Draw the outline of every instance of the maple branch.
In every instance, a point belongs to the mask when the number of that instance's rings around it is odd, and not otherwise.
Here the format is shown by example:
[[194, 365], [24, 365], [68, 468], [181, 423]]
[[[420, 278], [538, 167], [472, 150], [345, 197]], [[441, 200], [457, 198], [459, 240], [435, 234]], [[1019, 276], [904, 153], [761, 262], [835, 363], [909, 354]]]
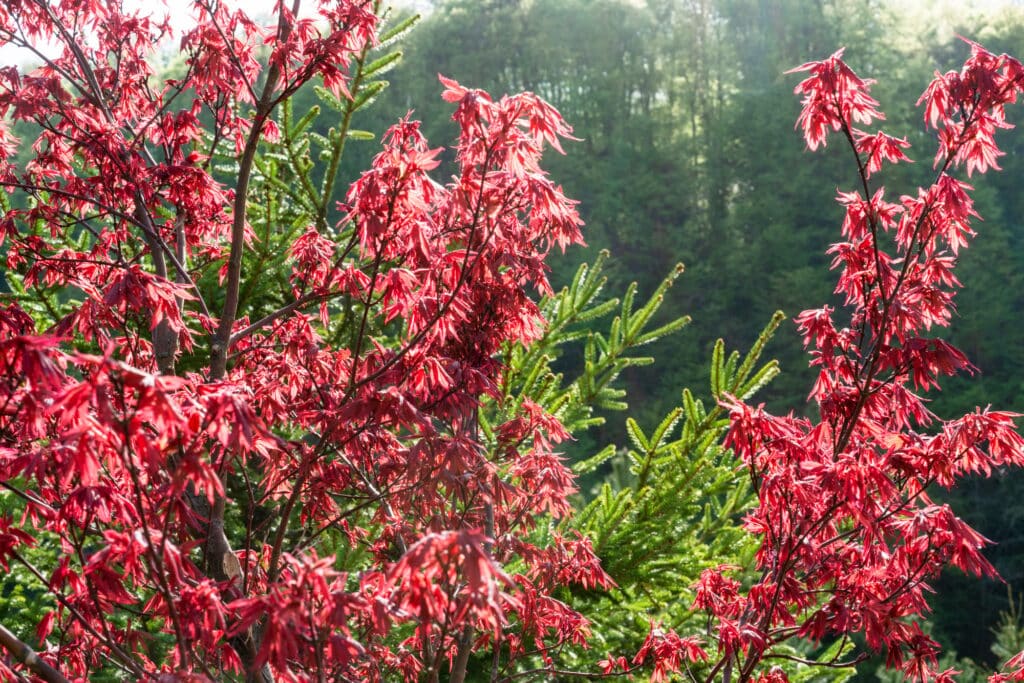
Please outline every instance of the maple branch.
[[309, 293], [281, 307], [230, 336], [228, 343], [229, 347], [233, 346], [239, 341], [249, 336], [254, 332], [299, 309], [307, 304], [339, 296], [341, 292], [332, 292], [328, 293]]
[[[866, 373], [863, 385], [859, 385], [854, 377], [855, 384], [858, 388], [858, 399], [853, 409], [844, 419], [843, 428], [833, 446], [833, 453], [840, 453], [844, 451], [853, 435], [859, 417], [871, 392], [871, 384], [876, 375], [881, 355], [882, 336], [877, 336], [865, 362], [858, 369], [857, 376], [866, 369]], [[886, 329], [890, 320], [892, 305], [906, 278], [912, 262], [916, 262], [917, 258], [911, 260], [910, 255], [919, 239], [920, 232], [934, 206], [930, 203], [925, 206], [916, 222], [912, 236], [901, 269], [890, 293], [886, 296], [880, 274], [878, 285], [882, 295], [882, 319], [878, 326], [879, 331]], [[843, 121], [842, 129], [857, 161], [860, 176], [866, 193], [865, 201], [870, 201], [867, 196], [869, 192], [866, 171], [856, 147], [848, 122]], [[952, 148], [947, 154], [945, 161], [936, 175], [936, 181], [944, 175], [955, 158], [956, 148]], [[872, 247], [877, 261], [879, 252], [878, 237], [874, 215], [871, 211], [870, 222], [872, 233]], [[964, 131], [960, 134], [962, 139], [971, 119], [964, 123]], [[865, 318], [862, 331], [870, 326], [870, 322]]]
[[836, 669], [841, 668], [851, 668], [870, 658], [871, 654], [867, 652], [861, 652], [851, 660], [843, 661], [834, 660], [825, 662], [803, 658], [798, 656], [781, 653], [772, 653], [764, 655], [763, 659], [782, 659], [810, 666]]
[[[208, 1], [196, 3], [207, 11], [210, 16], [211, 22], [223, 43], [224, 48], [234, 66], [238, 73], [238, 77], [242, 78], [246, 71], [233, 45], [229, 35], [225, 33], [224, 28], [219, 22], [213, 21], [215, 13], [215, 9], [219, 3], [218, 0], [206, 0]], [[254, 88], [254, 84], [249, 79], [243, 79], [243, 84], [248, 92], [249, 97], [255, 102], [260, 99]]]
[[[384, 258], [384, 249], [386, 245], [386, 240], [382, 238], [381, 243], [373, 263], [370, 283], [367, 287], [366, 300], [363, 304], [363, 309], [352, 355], [353, 360], [348, 383], [350, 395], [356, 383], [357, 374], [360, 366], [360, 360], [370, 311], [373, 305], [373, 293], [380, 275], [380, 268]], [[391, 225], [394, 202], [398, 193], [397, 188], [391, 199], [386, 225]]]
[[[369, 375], [350, 385], [343, 400], [350, 398], [358, 388], [374, 381], [385, 373], [403, 357], [412, 351], [427, 334], [432, 327], [446, 314], [454, 303], [457, 295], [468, 280], [470, 257], [474, 252], [470, 247], [478, 233], [482, 216], [485, 182], [480, 182], [472, 219], [469, 225], [469, 234], [466, 239], [466, 246], [459, 273], [459, 277], [449, 295], [427, 323], [406, 343]], [[486, 177], [487, 169], [493, 157], [497, 143], [490, 145], [480, 165], [483, 170], [482, 176]], [[496, 227], [487, 231], [482, 243], [489, 241]], [[360, 356], [353, 354], [353, 378], [355, 373], [355, 368]], [[482, 256], [482, 251], [478, 250], [475, 254], [474, 265]], [[499, 212], [507, 208], [507, 203], [503, 200]], [[511, 120], [506, 126], [506, 130], [512, 124]]]
[[531, 669], [518, 672], [504, 676], [497, 680], [501, 683], [503, 683], [538, 674], [544, 674], [549, 677], [554, 676], [585, 679], [592, 680], [601, 680], [613, 678], [621, 678], [639, 670], [641, 667], [637, 666], [624, 671], [605, 673], [589, 672], [569, 670], [564, 670], [551, 667]]
[[70, 683], [69, 679], [65, 677], [55, 668], [39, 657], [37, 653], [28, 645], [18, 638], [2, 624], [0, 624], [0, 646], [9, 652], [16, 660], [24, 665], [36, 675], [48, 683]]
[[[201, 294], [184, 267], [184, 251], [179, 248], [180, 254], [173, 254], [155, 227], [141, 191], [136, 189], [134, 194], [135, 208], [135, 222], [142, 230], [144, 240], [149, 248], [156, 274], [166, 280], [168, 275], [166, 260], [171, 260], [177, 272], [177, 281], [191, 284], [205, 315], [210, 316]], [[102, 112], [105, 119], [113, 125], [120, 125], [110, 108], [92, 65], [82, 48], [56, 15], [48, 3], [38, 1], [36, 5], [43, 9], [72, 53], [88, 87], [84, 87], [73, 78], [69, 77], [69, 81]], [[178, 349], [178, 335], [171, 327], [170, 321], [164, 317], [152, 331], [153, 349], [158, 368], [162, 374], [175, 374], [175, 359]], [[155, 121], [159, 115], [183, 89], [179, 86], [173, 96], [167, 99], [149, 122]], [[153, 166], [158, 164], [142, 143], [138, 145]], [[125, 124], [134, 137], [133, 145], [145, 139]], [[44, 56], [45, 63], [61, 71], [53, 60]], [[128, 149], [122, 153], [127, 158]], [[190, 64], [189, 72], [194, 68]], [[179, 307], [183, 304], [179, 298]]]
[[726, 657], [721, 657], [718, 661], [708, 674], [705, 679], [705, 683], [712, 683], [718, 673], [726, 663]]
[[[86, 195], [58, 187], [44, 186], [10, 179], [0, 180], [0, 186], [22, 190], [38, 197], [35, 193], [42, 192], [58, 195], [67, 199], [88, 203], [105, 213], [131, 224], [142, 230], [145, 238], [159, 235], [150, 220], [149, 225], [139, 219], [137, 215], [131, 215], [113, 206], [97, 201], [96, 197]], [[180, 260], [163, 239], [158, 239], [160, 250], [174, 268], [178, 277], [191, 288], [202, 313], [208, 317], [212, 316], [198, 287], [187, 271], [184, 261]], [[74, 216], [70, 212], [61, 211], [70, 216]], [[107, 265], [113, 265], [111, 261]]]
[[[65, 43], [74, 56], [91, 93], [82, 88], [76, 82], [76, 87], [80, 88], [83, 96], [92, 101], [95, 106], [102, 111], [108, 121], [114, 123], [115, 119], [102, 95], [102, 90], [94, 71], [80, 45], [54, 13], [51, 4], [43, 0], [36, 0], [35, 4], [46, 13], [49, 19], [57, 29]], [[45, 62], [49, 63], [53, 61], [47, 58]]]
[[[882, 301], [886, 300], [882, 267], [881, 266], [880, 251], [878, 247], [878, 218], [870, 203], [872, 197], [867, 169], [858, 149], [850, 125], [844, 120], [841, 130], [845, 137], [853, 153], [858, 169], [858, 173], [864, 193], [864, 200], [870, 209], [867, 214], [869, 226], [871, 232], [876, 279], [882, 296]], [[871, 284], [863, 274], [861, 278], [866, 288], [870, 288]]]
[[[175, 639], [183, 661], [191, 663], [194, 659], [187, 645], [185, 634], [170, 586], [167, 579], [166, 569], [160, 556], [156, 552], [149, 524], [141, 524], [141, 528], [146, 540], [145, 552], [152, 566], [158, 589], [167, 606], [170, 619], [173, 626]], [[125, 446], [121, 446], [122, 461], [134, 484], [132, 491], [137, 509], [141, 511], [146, 510], [141, 491], [144, 489], [139, 472]], [[128, 420], [122, 420], [122, 427], [124, 439], [123, 444], [128, 444], [132, 441]], [[125, 390], [122, 385], [121, 390], [122, 396]], [[161, 546], [165, 539], [161, 537]]]
[[[255, 112], [239, 165], [233, 205], [230, 247], [224, 305], [218, 326], [211, 343], [209, 378], [215, 382], [225, 377], [232, 332], [237, 315], [240, 291], [249, 187], [257, 151], [264, 126], [278, 100], [274, 99], [273, 94], [281, 77], [281, 65], [272, 60]], [[220, 580], [229, 579], [242, 581], [241, 567], [225, 534], [225, 495], [218, 495], [212, 504], [204, 553], [205, 566]], [[246, 683], [271, 683], [274, 679], [267, 663], [257, 669], [255, 663], [260, 644], [258, 630], [252, 628], [243, 641], [233, 645], [242, 657], [246, 670]], [[285, 15], [286, 10], [283, 2], [278, 9], [277, 43], [287, 41], [293, 27]], [[298, 15], [300, 0], [294, 0], [292, 16]]]
[[[136, 209], [136, 216], [139, 224], [143, 229], [144, 240], [149, 248], [155, 271], [157, 276], [166, 280], [168, 273], [164, 256], [165, 251], [169, 252], [169, 247], [159, 234], [154, 225], [151, 217], [145, 206], [141, 191], [136, 191], [135, 195]], [[158, 368], [161, 374], [174, 375], [175, 363], [175, 358], [178, 348], [178, 335], [171, 327], [170, 321], [164, 316], [152, 331], [153, 351]]]
[[[144, 669], [122, 648], [114, 641], [105, 635], [98, 632], [95, 628], [77, 608], [59, 591], [51, 587], [50, 593], [81, 625], [87, 631], [100, 642], [105, 644], [121, 663], [141, 680], [146, 677]], [[34, 577], [45, 585], [50, 586], [51, 582], [44, 576], [42, 572], [15, 550], [12, 550], [9, 555], [27, 569]]]
[[[211, 380], [221, 380], [225, 375], [231, 336], [238, 309], [241, 280], [242, 258], [245, 245], [245, 230], [249, 187], [257, 151], [265, 124], [278, 100], [273, 95], [281, 76], [281, 66], [276, 62], [272, 62], [267, 72], [267, 78], [257, 103], [251, 127], [245, 143], [240, 161], [233, 205], [231, 235], [224, 303], [219, 325], [211, 344], [210, 376]], [[282, 3], [278, 15], [278, 42], [286, 41], [291, 33], [292, 27], [285, 17], [285, 8]], [[298, 13], [300, 0], [294, 0], [292, 16]]]

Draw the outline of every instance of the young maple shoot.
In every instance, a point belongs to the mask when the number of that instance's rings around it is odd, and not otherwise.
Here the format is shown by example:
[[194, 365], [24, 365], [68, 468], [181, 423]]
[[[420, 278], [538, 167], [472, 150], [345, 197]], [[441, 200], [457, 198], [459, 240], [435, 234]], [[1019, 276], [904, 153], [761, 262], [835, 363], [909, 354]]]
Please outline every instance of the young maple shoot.
[[[708, 613], [713, 625], [703, 649], [685, 650], [691, 662], [711, 657], [705, 680], [773, 681], [786, 679], [779, 663], [800, 659], [782, 649], [794, 637], [843, 644], [820, 663], [833, 667], [850, 666], [865, 656], [843, 657], [847, 639], [858, 633], [871, 651], [885, 650], [887, 664], [915, 680], [948, 680], [955, 671], [937, 671], [938, 644], [921, 628], [929, 583], [948, 565], [980, 577], [997, 574], [980, 552], [987, 540], [927, 493], [933, 484], [952, 487], [960, 478], [1024, 463], [1024, 441], [1016, 430], [1013, 413], [982, 409], [954, 420], [942, 420], [928, 410], [918, 393], [938, 386], [939, 377], [974, 369], [962, 353], [942, 339], [925, 336], [931, 328], [949, 326], [958, 281], [953, 272], [958, 251], [968, 246], [974, 213], [969, 185], [951, 174], [964, 167], [968, 176], [998, 167], [994, 130], [1005, 126], [1004, 109], [1024, 87], [1024, 68], [1017, 60], [969, 42], [971, 53], [960, 72], [938, 73], [921, 98], [926, 124], [937, 131], [936, 178], [931, 186], [891, 202], [869, 180], [886, 163], [905, 161], [906, 140], [859, 129], [883, 117], [869, 91], [872, 81], [859, 78], [842, 60], [842, 51], [793, 70], [810, 74], [795, 89], [804, 99], [798, 125], [812, 151], [837, 131], [855, 156], [860, 187], [838, 195], [845, 212], [841, 240], [830, 248], [847, 312], [841, 320], [830, 305], [801, 313], [796, 319], [819, 375], [809, 395], [818, 408], [818, 419], [774, 415], [737, 397], [725, 397], [732, 423], [726, 440], [746, 465], [757, 500], [745, 519], [745, 529], [760, 538], [751, 584], [742, 583], [736, 567], [709, 568], [699, 580], [694, 606]], [[1019, 656], [991, 680], [1021, 679], [1023, 657]]]

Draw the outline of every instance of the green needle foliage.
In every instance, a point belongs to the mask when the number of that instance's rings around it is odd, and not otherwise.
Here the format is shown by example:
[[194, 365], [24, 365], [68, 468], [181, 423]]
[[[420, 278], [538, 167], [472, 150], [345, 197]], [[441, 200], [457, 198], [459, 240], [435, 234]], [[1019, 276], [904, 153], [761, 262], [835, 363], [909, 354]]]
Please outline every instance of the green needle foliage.
[[[690, 322], [689, 316], [683, 316], [649, 329], [669, 289], [683, 271], [680, 264], [663, 280], [645, 304], [634, 310], [637, 288], [636, 283], [631, 284], [621, 298], [602, 300], [600, 295], [607, 281], [603, 269], [608, 259], [608, 252], [602, 252], [593, 264], [581, 266], [570, 284], [557, 295], [541, 301], [540, 310], [548, 325], [543, 337], [528, 348], [516, 346], [508, 349], [510, 370], [504, 385], [505, 402], [531, 400], [559, 418], [570, 433], [576, 434], [592, 426], [603, 424], [605, 419], [595, 411], [626, 411], [625, 392], [616, 382], [625, 369], [654, 363], [654, 358], [636, 353], [637, 348], [681, 329]], [[571, 352], [578, 352], [582, 348], [582, 361], [570, 379], [555, 370], [555, 364]], [[616, 312], [606, 333], [593, 329], [596, 321]]]
[[[710, 395], [703, 401], [684, 388], [679, 404], [649, 429], [629, 415], [625, 420], [629, 445], [609, 444], [573, 464], [573, 470], [586, 488], [573, 515], [536, 530], [536, 535], [578, 534], [589, 539], [616, 586], [608, 592], [582, 588], [566, 592], [562, 599], [591, 620], [590, 649], [618, 655], [636, 653], [654, 623], [687, 635], [701, 635], [706, 626], [704, 616], [692, 609], [692, 586], [704, 569], [724, 564], [749, 565], [757, 544], [742, 528], [743, 513], [754, 501], [748, 481], [733, 453], [721, 445], [729, 423], [718, 401], [726, 395], [749, 398], [779, 373], [776, 361], [761, 362], [762, 352], [785, 316], [777, 311], [747, 354], [727, 353], [723, 340], [714, 345], [710, 366]], [[643, 303], [637, 303], [637, 285], [630, 285], [621, 298], [604, 299], [600, 297], [607, 280], [603, 270], [609, 255], [604, 251], [593, 264], [580, 266], [567, 288], [540, 303], [548, 326], [542, 338], [529, 348], [506, 348], [510, 361], [502, 396], [484, 405], [478, 418], [481, 430], [493, 448], [498, 447], [493, 428], [528, 400], [561, 419], [575, 439], [581, 439], [587, 429], [603, 424], [611, 411], [630, 412], [620, 373], [655, 361], [638, 348], [682, 329], [691, 321], [686, 315], [656, 325], [657, 314], [683, 267], [678, 265]], [[822, 672], [810, 663], [841, 661], [852, 643], [837, 641], [815, 651], [814, 645], [792, 650], [791, 680], [822, 680]], [[559, 664], [567, 669], [586, 669], [594, 655], [567, 647]], [[850, 674], [839, 670], [828, 680], [842, 680]]]
[[579, 463], [574, 469], [582, 473], [603, 465], [611, 470], [595, 497], [568, 524], [588, 536], [617, 587], [606, 594], [589, 594], [583, 598], [593, 605], [583, 611], [594, 620], [595, 646], [619, 653], [633, 651], [646, 636], [652, 621], [688, 634], [699, 633], [704, 619], [690, 608], [693, 598], [690, 588], [705, 568], [725, 564], [744, 564], [757, 547], [740, 526], [742, 514], [754, 497], [734, 455], [720, 444], [729, 423], [717, 401], [726, 394], [750, 396], [779, 373], [776, 361], [758, 365], [764, 347], [784, 317], [777, 312], [745, 357], [736, 352], [726, 355], [723, 341], [716, 343], [711, 362], [711, 400], [707, 406], [688, 389], [682, 391], [680, 405], [669, 411], [653, 429], [646, 431], [632, 417], [625, 420], [631, 445]]

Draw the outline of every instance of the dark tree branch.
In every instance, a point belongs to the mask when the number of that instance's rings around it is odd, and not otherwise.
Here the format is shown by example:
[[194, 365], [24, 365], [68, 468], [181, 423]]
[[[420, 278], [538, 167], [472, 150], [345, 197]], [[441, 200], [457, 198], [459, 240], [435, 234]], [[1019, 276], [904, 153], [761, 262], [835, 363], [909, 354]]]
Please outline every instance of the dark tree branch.
[[0, 647], [6, 650], [19, 662], [25, 666], [37, 676], [48, 683], [70, 683], [69, 679], [65, 677], [56, 669], [40, 658], [32, 648], [18, 638], [0, 623]]

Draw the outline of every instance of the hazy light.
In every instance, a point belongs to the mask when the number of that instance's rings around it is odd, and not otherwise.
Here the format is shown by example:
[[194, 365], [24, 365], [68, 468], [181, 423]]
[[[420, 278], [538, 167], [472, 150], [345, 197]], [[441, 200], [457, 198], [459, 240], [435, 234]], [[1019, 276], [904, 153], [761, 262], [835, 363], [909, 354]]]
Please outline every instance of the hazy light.
[[[197, 19], [193, 3], [175, 0], [124, 0], [123, 6], [128, 13], [136, 12], [141, 16], [146, 16], [161, 20], [165, 17], [169, 19], [172, 29], [172, 34], [167, 40], [168, 45], [176, 44], [182, 33], [195, 25]], [[29, 66], [39, 63], [39, 58], [29, 49], [8, 44], [0, 46], [0, 65], [15, 64], [19, 66]], [[253, 19], [271, 18], [276, 0], [247, 0], [240, 2], [233, 0], [221, 0], [221, 4], [233, 9], [242, 6]], [[32, 45], [35, 49], [47, 56], [55, 56], [60, 48], [54, 43]], [[314, 7], [313, 3], [305, 2], [307, 6]], [[301, 16], [310, 12], [300, 11]]]

